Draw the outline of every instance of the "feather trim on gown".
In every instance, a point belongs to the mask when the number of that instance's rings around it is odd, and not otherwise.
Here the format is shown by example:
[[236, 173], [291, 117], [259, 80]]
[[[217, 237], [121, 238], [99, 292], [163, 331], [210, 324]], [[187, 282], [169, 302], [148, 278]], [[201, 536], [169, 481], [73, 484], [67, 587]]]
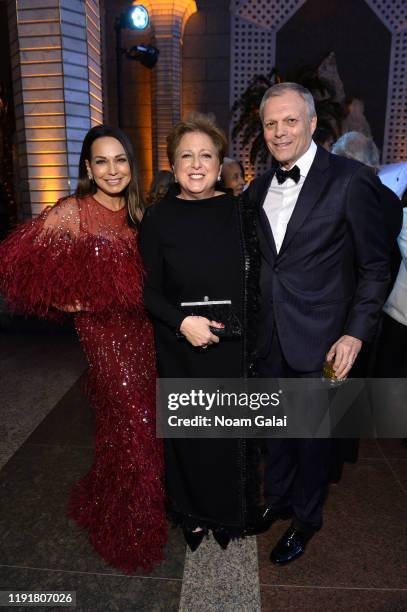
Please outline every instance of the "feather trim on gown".
[[138, 250], [135, 232], [127, 224], [125, 210], [111, 211], [90, 196], [79, 200], [70, 197], [45, 210], [40, 217], [17, 228], [0, 246], [0, 291], [16, 311], [56, 319], [66, 316], [66, 312], [81, 307], [74, 315], [76, 329], [89, 363], [87, 391], [95, 411], [96, 427], [94, 462], [90, 470], [73, 488], [68, 509], [68, 515], [89, 532], [89, 538], [97, 552], [109, 563], [129, 573], [139, 568], [147, 572], [162, 561], [167, 535], [163, 481], [163, 458], [162, 443], [155, 434], [155, 355], [151, 325], [142, 304], [143, 268]]

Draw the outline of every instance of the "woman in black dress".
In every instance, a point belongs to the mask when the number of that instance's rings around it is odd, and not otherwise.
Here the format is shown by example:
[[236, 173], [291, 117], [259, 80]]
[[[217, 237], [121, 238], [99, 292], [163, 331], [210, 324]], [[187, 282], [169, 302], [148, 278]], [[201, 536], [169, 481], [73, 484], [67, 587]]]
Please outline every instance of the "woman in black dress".
[[[148, 209], [144, 217], [140, 233], [140, 246], [146, 269], [145, 303], [152, 316], [155, 333], [159, 375], [163, 378], [236, 378], [248, 375], [252, 364], [254, 340], [246, 330], [256, 328], [252, 319], [256, 308], [256, 293], [248, 290], [254, 283], [257, 271], [257, 263], [253, 213], [234, 197], [216, 190], [226, 145], [224, 133], [206, 116], [196, 114], [176, 125], [167, 139], [167, 152], [180, 193], [169, 195]], [[199, 545], [205, 533], [210, 529], [221, 546], [225, 549], [230, 538], [244, 535], [250, 514], [256, 503], [257, 473], [255, 444], [251, 440], [225, 439], [166, 439], [165, 444], [166, 475], [168, 508], [171, 519], [183, 527], [186, 540], [193, 550]], [[205, 295], [211, 300], [231, 300], [233, 309], [243, 324], [244, 335], [237, 339], [221, 339], [212, 333], [208, 325], [220, 325], [201, 316], [185, 316], [179, 303], [202, 301]]]

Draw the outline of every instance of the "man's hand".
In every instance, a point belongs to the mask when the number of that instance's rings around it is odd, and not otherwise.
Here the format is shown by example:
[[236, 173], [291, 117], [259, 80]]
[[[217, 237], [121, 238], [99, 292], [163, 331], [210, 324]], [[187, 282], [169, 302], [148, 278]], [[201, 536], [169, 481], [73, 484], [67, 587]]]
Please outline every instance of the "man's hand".
[[335, 358], [333, 366], [336, 378], [341, 379], [346, 378], [350, 371], [362, 346], [362, 341], [359, 339], [345, 334], [334, 343], [327, 354], [327, 360], [330, 361]]
[[193, 346], [206, 348], [208, 345], [219, 342], [219, 338], [210, 331], [209, 326], [218, 327], [222, 327], [223, 325], [214, 321], [210, 321], [204, 317], [198, 316], [188, 316], [181, 322], [180, 331]]

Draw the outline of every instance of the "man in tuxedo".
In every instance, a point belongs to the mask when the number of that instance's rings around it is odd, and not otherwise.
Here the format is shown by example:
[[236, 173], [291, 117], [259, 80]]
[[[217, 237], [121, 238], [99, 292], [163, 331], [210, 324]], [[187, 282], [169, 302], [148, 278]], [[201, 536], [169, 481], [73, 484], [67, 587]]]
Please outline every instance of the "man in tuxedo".
[[[252, 182], [246, 193], [252, 205], [258, 208], [258, 231], [261, 256], [260, 290], [261, 296], [258, 353], [258, 372], [261, 377], [294, 378], [321, 377], [324, 359], [333, 360], [336, 377], [343, 380], [349, 373], [363, 344], [372, 340], [389, 282], [389, 247], [383, 227], [378, 180], [369, 168], [358, 162], [333, 155], [312, 141], [317, 122], [313, 98], [308, 90], [294, 82], [273, 85], [264, 95], [260, 109], [266, 144], [276, 163], [272, 169]], [[268, 441], [265, 487], [267, 506], [262, 519], [264, 526], [290, 514], [293, 518], [291, 525], [271, 553], [271, 562], [286, 563], [301, 556], [309, 539], [322, 527], [322, 508], [328, 482], [330, 459], [330, 439], [281, 439], [273, 438]]]

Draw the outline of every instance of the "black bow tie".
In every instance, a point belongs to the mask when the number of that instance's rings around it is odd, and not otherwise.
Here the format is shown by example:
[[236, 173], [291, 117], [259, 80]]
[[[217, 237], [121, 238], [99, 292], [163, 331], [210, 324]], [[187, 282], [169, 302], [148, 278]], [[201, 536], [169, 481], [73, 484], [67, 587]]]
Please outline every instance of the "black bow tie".
[[285, 182], [288, 178], [290, 178], [297, 183], [299, 182], [300, 178], [300, 171], [299, 166], [295, 165], [288, 171], [283, 170], [281, 167], [277, 167], [275, 172], [278, 183], [281, 184]]

